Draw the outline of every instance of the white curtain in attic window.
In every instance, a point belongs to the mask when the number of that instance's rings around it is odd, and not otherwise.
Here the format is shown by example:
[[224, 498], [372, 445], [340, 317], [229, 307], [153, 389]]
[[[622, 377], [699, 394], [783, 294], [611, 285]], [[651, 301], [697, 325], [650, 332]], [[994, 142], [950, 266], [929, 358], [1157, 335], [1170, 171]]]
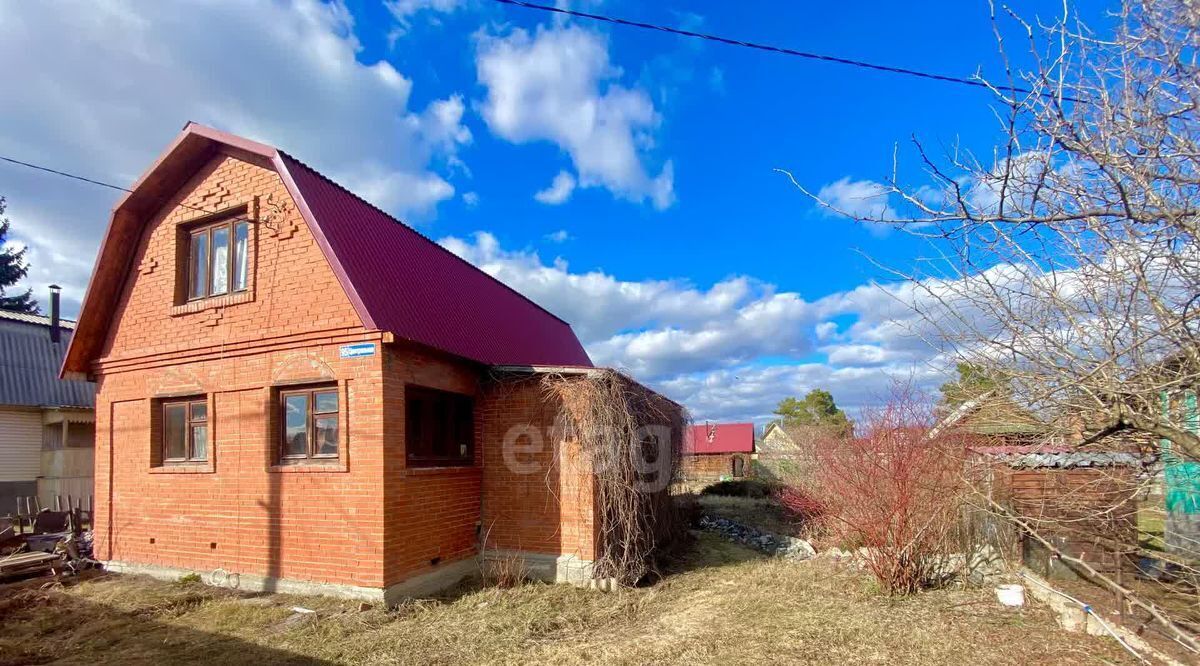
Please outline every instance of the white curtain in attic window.
[[213, 228], [212, 251], [212, 294], [221, 294], [228, 292], [229, 282], [229, 231], [228, 227]]
[[234, 226], [234, 291], [240, 291], [247, 288], [248, 253], [248, 223], [242, 222]]

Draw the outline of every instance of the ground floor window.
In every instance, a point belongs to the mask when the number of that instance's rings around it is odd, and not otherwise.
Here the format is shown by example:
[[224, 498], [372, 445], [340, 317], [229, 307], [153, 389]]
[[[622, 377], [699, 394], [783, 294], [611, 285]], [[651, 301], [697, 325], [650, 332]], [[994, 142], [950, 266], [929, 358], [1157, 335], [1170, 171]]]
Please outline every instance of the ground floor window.
[[331, 384], [279, 391], [280, 422], [280, 460], [286, 462], [292, 462], [308, 460], [336, 460], [339, 456], [340, 428], [339, 392], [336, 384]]
[[161, 459], [164, 464], [171, 464], [208, 461], [208, 404], [204, 397], [164, 400], [161, 404]]
[[473, 463], [474, 449], [474, 403], [470, 396], [411, 385], [406, 387], [406, 456], [409, 467], [469, 465]]

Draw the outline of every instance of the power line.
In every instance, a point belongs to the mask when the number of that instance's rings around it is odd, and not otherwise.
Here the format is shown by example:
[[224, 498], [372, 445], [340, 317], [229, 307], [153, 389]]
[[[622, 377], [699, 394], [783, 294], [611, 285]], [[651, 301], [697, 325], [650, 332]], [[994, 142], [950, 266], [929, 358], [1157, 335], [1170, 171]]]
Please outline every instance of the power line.
[[0, 155], [0, 160], [37, 170], [73, 179], [92, 184], [129, 193], [132, 193], [131, 189], [96, 180], [82, 176], [39, 165]]
[[519, 0], [494, 0], [498, 3], [642, 29], [707, 40], [719, 43], [808, 59], [933, 80], [987, 89], [995, 89], [1016, 93], [1032, 94], [1032, 90], [1018, 87], [989, 84], [978, 80], [874, 63], [829, 55], [821, 54], [730, 38], [660, 25], [567, 9]]
[[[132, 189], [97, 180], [83, 176], [37, 164], [24, 161], [2, 155], [0, 155], [0, 160], [32, 169], [80, 181], [87, 183], [112, 189], [128, 193], [133, 193]], [[183, 203], [179, 203], [178, 205], [195, 211], [209, 213], [210, 211]]]

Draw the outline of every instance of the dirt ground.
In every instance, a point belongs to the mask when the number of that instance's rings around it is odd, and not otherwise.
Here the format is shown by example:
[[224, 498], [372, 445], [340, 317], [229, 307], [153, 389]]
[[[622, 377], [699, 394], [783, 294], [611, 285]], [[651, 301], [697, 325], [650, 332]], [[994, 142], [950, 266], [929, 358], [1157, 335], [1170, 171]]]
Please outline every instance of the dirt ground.
[[[904, 598], [882, 597], [865, 575], [820, 559], [802, 563], [769, 559], [699, 532], [659, 582], [648, 587], [605, 593], [557, 585], [531, 584], [505, 589], [466, 585], [446, 598], [416, 601], [390, 611], [375, 606], [361, 611], [358, 603], [323, 598], [245, 594], [192, 582], [162, 582], [140, 577], [101, 574], [63, 586], [40, 579], [0, 587], [0, 664], [83, 663], [115, 664], [184, 663], [237, 664], [682, 663], [1070, 664], [1129, 663], [1128, 655], [1111, 640], [1062, 632], [1043, 608], [1012, 610], [998, 606], [989, 589], [941, 590]], [[293, 605], [317, 611], [310, 614], [295, 614]]]
[[788, 515], [786, 511], [776, 502], [769, 498], [734, 497], [714, 495], [696, 495], [698, 509], [707, 514], [725, 518], [770, 533], [801, 537], [806, 536], [800, 523]]

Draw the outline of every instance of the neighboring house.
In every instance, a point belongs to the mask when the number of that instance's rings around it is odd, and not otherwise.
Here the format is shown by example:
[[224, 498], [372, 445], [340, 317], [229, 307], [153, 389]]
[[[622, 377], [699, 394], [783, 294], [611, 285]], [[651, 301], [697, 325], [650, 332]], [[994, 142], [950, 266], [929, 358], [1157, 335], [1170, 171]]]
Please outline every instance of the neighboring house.
[[74, 322], [58, 319], [58, 293], [51, 297], [52, 315], [48, 317], [0, 310], [0, 516], [17, 511], [16, 497], [38, 497], [42, 506], [54, 506], [55, 495], [65, 504], [67, 498], [88, 500], [93, 486], [94, 387], [90, 382], [60, 380], [58, 372], [74, 327]]
[[[1128, 554], [1136, 551], [1139, 536], [1136, 529], [1142, 457], [1132, 452], [1115, 450], [1082, 450], [1077, 447], [1047, 443], [1036, 445], [1002, 445], [969, 447], [966, 469], [977, 490], [1027, 523], [1057, 548], [1088, 563], [1099, 571], [1110, 572], [1129, 567]], [[994, 526], [976, 531], [984, 538], [998, 538], [997, 546], [1043, 575], [1055, 578], [1073, 578], [1083, 573], [1054, 555], [1043, 543], [1020, 530], [1012, 530], [1000, 522], [990, 521]]]
[[[1163, 465], [1162, 481], [1165, 513], [1164, 532], [1164, 544], [1167, 551], [1178, 556], [1193, 559], [1200, 559], [1200, 462], [1187, 455], [1181, 455], [1173, 446], [1171, 440], [1163, 438], [1156, 441]], [[1185, 390], [1169, 393], [1164, 391], [1160, 395], [1160, 403], [1164, 417], [1171, 419], [1191, 433], [1200, 435], [1200, 411], [1197, 404], [1197, 393], [1193, 387]]]
[[760, 439], [759, 457], [769, 452], [784, 455], [794, 453], [799, 448], [792, 436], [780, 421], [772, 421], [766, 426]]
[[813, 474], [815, 470], [817, 449], [822, 440], [838, 436], [837, 428], [829, 426], [785, 424], [780, 421], [772, 421], [765, 427], [760, 446], [756, 452], [756, 466], [760, 474], [790, 483], [803, 485], [813, 480]]
[[785, 426], [781, 421], [772, 421], [765, 427], [757, 449], [757, 467], [763, 475], [780, 479], [788, 479], [795, 480], [812, 468], [813, 458], [811, 448], [800, 444], [809, 443], [810, 438], [805, 436], [807, 432], [792, 426]]
[[[1114, 572], [1129, 565], [1124, 556], [1137, 546], [1136, 519], [1142, 458], [1120, 438], [1105, 438], [1085, 447], [1055, 434], [1045, 423], [1007, 397], [988, 392], [956, 407], [931, 431], [935, 433], [950, 429], [966, 436], [965, 473], [978, 491], [1023, 521], [1059, 550], [1084, 560], [1099, 571]], [[1002, 521], [987, 520], [975, 530], [1008, 555], [1017, 558], [1042, 575], [1057, 578], [1072, 578], [1082, 573], [1053, 554], [1039, 539]]]
[[681, 476], [686, 481], [713, 481], [747, 476], [751, 475], [751, 464], [754, 451], [754, 427], [752, 423], [709, 424], [690, 427], [684, 439], [683, 455], [681, 461]]
[[1015, 403], [1010, 398], [989, 392], [967, 401], [952, 409], [933, 430], [952, 427], [980, 439], [993, 440], [1007, 445], [1036, 444], [1047, 438], [1050, 428], [1033, 414]]
[[538, 377], [592, 374], [592, 363], [567, 323], [284, 152], [207, 127], [189, 124], [114, 209], [62, 371], [98, 380], [95, 552], [112, 569], [175, 577], [186, 571], [220, 571], [243, 588], [323, 592], [388, 601], [451, 584], [474, 569], [481, 548], [521, 556], [534, 575], [557, 579], [587, 579], [602, 545], [591, 464], [553, 438], [559, 406], [546, 396]]

